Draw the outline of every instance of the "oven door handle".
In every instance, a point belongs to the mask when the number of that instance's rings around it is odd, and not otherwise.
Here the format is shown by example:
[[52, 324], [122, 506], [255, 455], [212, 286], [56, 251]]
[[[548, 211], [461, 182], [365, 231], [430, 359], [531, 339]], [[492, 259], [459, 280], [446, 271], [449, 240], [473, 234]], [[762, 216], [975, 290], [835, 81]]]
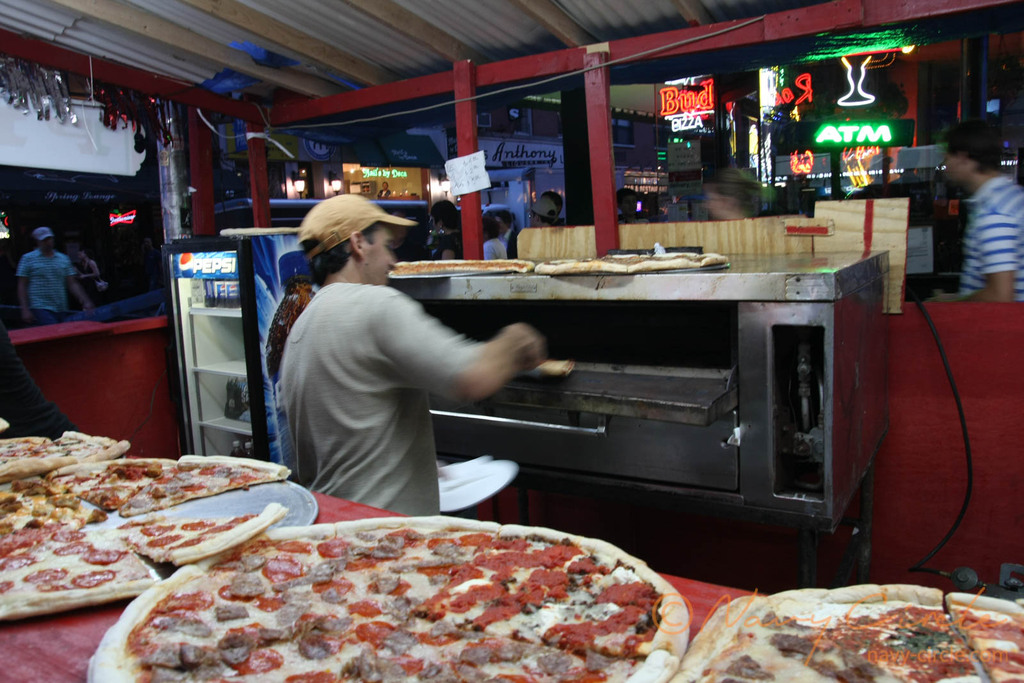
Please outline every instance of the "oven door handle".
[[607, 415], [598, 415], [599, 423], [597, 427], [592, 428], [549, 423], [464, 413], [436, 410], [430, 410], [431, 415], [437, 417], [446, 417], [481, 422], [499, 426], [524, 429], [548, 431], [560, 433], [578, 434], [601, 437], [606, 436], [607, 424]]

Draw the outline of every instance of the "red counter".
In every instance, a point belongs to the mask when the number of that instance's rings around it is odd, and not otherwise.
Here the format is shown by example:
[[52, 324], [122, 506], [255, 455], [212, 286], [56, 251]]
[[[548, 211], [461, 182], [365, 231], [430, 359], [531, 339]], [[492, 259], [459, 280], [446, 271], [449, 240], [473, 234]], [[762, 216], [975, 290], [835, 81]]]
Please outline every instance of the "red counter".
[[[86, 680], [88, 662], [107, 629], [117, 621], [128, 601], [121, 601], [110, 605], [81, 609], [66, 613], [0, 624], [0, 650], [3, 654], [1, 679], [11, 681], [45, 681], [49, 683], [78, 683]], [[669, 576], [664, 576], [688, 601], [692, 611], [691, 637], [696, 634], [710, 610], [719, 600], [746, 595], [745, 591]], [[398, 516], [390, 512], [320, 494], [315, 494], [319, 507], [317, 523], [342, 521], [384, 516]]]

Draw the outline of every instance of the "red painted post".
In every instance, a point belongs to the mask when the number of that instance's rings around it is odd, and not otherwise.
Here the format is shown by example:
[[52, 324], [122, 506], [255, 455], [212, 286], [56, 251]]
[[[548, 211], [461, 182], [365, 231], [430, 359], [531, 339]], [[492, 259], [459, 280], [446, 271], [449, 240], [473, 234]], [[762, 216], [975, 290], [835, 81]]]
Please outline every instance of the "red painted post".
[[[597, 256], [604, 256], [612, 249], [617, 249], [619, 245], [616, 193], [614, 167], [614, 155], [611, 133], [610, 81], [608, 68], [594, 68], [585, 74], [585, 90], [590, 149], [590, 167], [593, 196], [596, 246]], [[608, 58], [608, 51], [586, 53], [583, 64], [588, 67], [604, 64]]]
[[[253, 227], [272, 227], [271, 221], [269, 199], [266, 142], [263, 138], [254, 137], [247, 140], [253, 219]], [[262, 125], [247, 123], [246, 129], [248, 133], [263, 133], [264, 129]]]
[[196, 190], [191, 196], [192, 220], [192, 235], [216, 235], [214, 214], [213, 159], [210, 129], [200, 119], [196, 108], [190, 107], [188, 111], [190, 179], [190, 186]]
[[[461, 196], [461, 210], [463, 249], [465, 259], [482, 259], [483, 255], [481, 197], [478, 191]], [[477, 109], [475, 100], [460, 102], [455, 105], [456, 121], [456, 132], [459, 156], [464, 156], [478, 152], [477, 127]], [[456, 101], [476, 95], [476, 69], [470, 60], [462, 60], [453, 64], [454, 92]]]

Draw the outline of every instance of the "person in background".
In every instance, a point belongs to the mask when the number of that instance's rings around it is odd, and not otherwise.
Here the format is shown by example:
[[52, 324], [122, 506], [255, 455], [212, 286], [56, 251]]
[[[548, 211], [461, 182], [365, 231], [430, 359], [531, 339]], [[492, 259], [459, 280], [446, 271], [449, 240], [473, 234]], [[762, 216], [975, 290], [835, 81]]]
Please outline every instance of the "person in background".
[[947, 179], [969, 192], [967, 225], [963, 239], [963, 263], [958, 294], [944, 299], [999, 302], [1024, 301], [1024, 190], [1001, 172], [1001, 141], [996, 131], [983, 121], [973, 120], [960, 123], [948, 132], [945, 162]]
[[22, 320], [27, 324], [47, 325], [62, 322], [69, 314], [67, 292], [71, 291], [81, 304], [83, 311], [90, 311], [95, 307], [77, 279], [77, 272], [67, 255], [54, 249], [54, 234], [49, 227], [42, 226], [35, 229], [32, 234], [38, 247], [20, 258], [16, 274], [18, 278], [18, 294]]
[[100, 285], [103, 284], [104, 291], [106, 283], [102, 280], [98, 266], [94, 260], [90, 257], [86, 250], [83, 248], [78, 251], [78, 258], [74, 263], [77, 273], [77, 277], [83, 289], [89, 297], [94, 303], [99, 300]]
[[9, 239], [0, 239], [0, 304], [13, 305], [17, 302], [17, 278], [16, 273], [17, 267], [17, 263], [11, 252], [11, 248], [9, 244], [11, 240]]
[[616, 196], [618, 208], [618, 222], [621, 224], [648, 223], [646, 219], [638, 217], [637, 212], [637, 204], [639, 200], [637, 193], [633, 190], [629, 188], [622, 188], [617, 191]]
[[162, 262], [160, 251], [153, 246], [151, 238], [146, 237], [143, 241], [143, 265], [149, 291], [163, 288], [162, 269]]
[[0, 438], [16, 438], [30, 436], [37, 436], [57, 439], [66, 431], [77, 431], [77, 427], [59, 409], [56, 405], [45, 398], [18, 356], [5, 326], [0, 321], [0, 415], [11, 425], [1, 434]]
[[559, 214], [561, 206], [559, 202], [553, 199], [548, 193], [543, 193], [531, 207], [531, 227], [552, 227], [556, 225], [559, 220]]
[[409, 515], [436, 515], [439, 511], [439, 487], [428, 391], [468, 403], [493, 394], [517, 373], [534, 368], [547, 357], [544, 337], [522, 322], [505, 327], [486, 343], [469, 340], [425, 313], [421, 304], [386, 284], [395, 259], [389, 247], [391, 225], [411, 226], [412, 221], [393, 217], [359, 195], [340, 195], [317, 203], [302, 221], [298, 236], [319, 291], [294, 324], [286, 344], [281, 371], [281, 390], [296, 453], [295, 474], [299, 483], [313, 490]]
[[[414, 225], [410, 228], [403, 225], [393, 225], [392, 230], [392, 249], [397, 261], [416, 261], [427, 260], [429, 255], [424, 243], [426, 238], [420, 224], [414, 221]], [[398, 218], [406, 219], [405, 213], [398, 211], [391, 211], [390, 214]]]
[[504, 259], [508, 258], [506, 249], [500, 240], [500, 233], [501, 227], [499, 223], [495, 218], [488, 216], [482, 216], [482, 231], [485, 238], [483, 245], [483, 257], [485, 260]]
[[430, 250], [432, 260], [440, 260], [463, 259], [463, 252], [460, 215], [458, 210], [452, 202], [447, 200], [437, 201], [431, 208], [430, 217], [434, 228], [427, 246]]
[[382, 186], [377, 195], [378, 199], [383, 199], [390, 198], [391, 192], [388, 182], [384, 181], [382, 184]]
[[724, 168], [705, 187], [706, 204], [709, 215], [713, 220], [733, 220], [749, 218], [755, 215], [760, 198], [761, 186], [748, 171], [734, 168]]
[[553, 190], [549, 190], [542, 193], [541, 197], [547, 197], [551, 199], [556, 208], [555, 220], [550, 224], [554, 226], [565, 226], [565, 219], [560, 217], [560, 216], [564, 203], [562, 197], [559, 193]]
[[499, 233], [498, 237], [505, 249], [507, 258], [517, 258], [513, 250], [516, 246], [515, 236], [518, 234], [518, 230], [513, 229], [514, 219], [510, 211], [503, 209], [490, 211], [487, 215], [495, 219], [499, 224]]

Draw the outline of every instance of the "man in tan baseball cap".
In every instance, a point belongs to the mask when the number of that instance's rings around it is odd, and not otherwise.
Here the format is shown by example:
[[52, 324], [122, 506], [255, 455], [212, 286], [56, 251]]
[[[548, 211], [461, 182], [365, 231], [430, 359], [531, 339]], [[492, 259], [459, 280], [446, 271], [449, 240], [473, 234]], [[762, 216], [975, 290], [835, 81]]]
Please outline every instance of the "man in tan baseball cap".
[[415, 222], [390, 215], [359, 195], [340, 195], [318, 203], [304, 219], [298, 234], [318, 290], [289, 333], [282, 362], [280, 386], [295, 454], [294, 470], [299, 482], [312, 490], [411, 515], [439, 514], [439, 488], [428, 392], [463, 401], [478, 401], [497, 391], [518, 372], [534, 368], [547, 357], [545, 339], [530, 326], [520, 323], [507, 326], [486, 344], [468, 339], [428, 315], [417, 301], [386, 285], [394, 260], [389, 226], [412, 226]]

